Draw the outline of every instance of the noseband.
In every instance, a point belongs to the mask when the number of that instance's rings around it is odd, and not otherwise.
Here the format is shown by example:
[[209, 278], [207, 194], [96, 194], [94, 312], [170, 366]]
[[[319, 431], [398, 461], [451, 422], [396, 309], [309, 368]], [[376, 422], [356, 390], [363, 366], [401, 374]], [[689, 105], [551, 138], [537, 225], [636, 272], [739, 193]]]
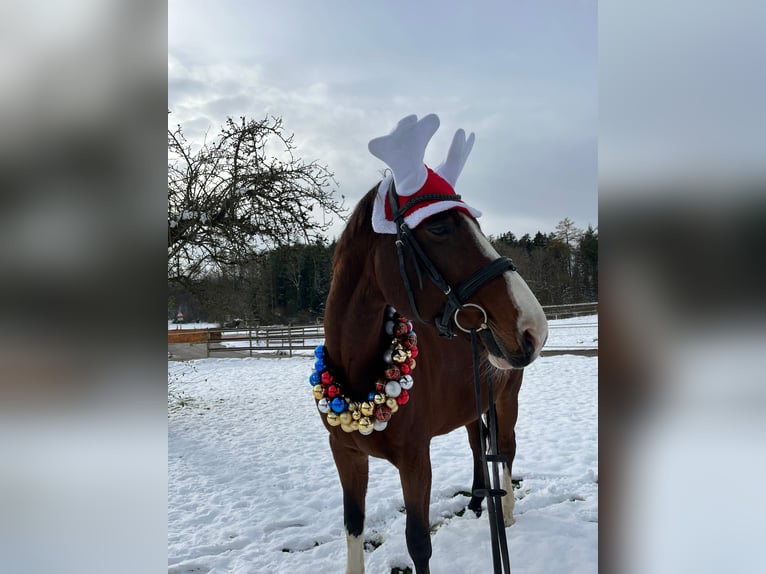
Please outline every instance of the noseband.
[[443, 292], [447, 299], [444, 311], [435, 318], [435, 324], [441, 337], [453, 338], [452, 322], [453, 318], [460, 329], [467, 332], [457, 321], [457, 316], [460, 310], [467, 306], [478, 307], [484, 314], [484, 322], [479, 330], [486, 328], [486, 312], [477, 305], [465, 302], [482, 286], [509, 270], [513, 271], [517, 269], [509, 257], [500, 257], [486, 265], [463, 282], [453, 288], [446, 280], [426, 254], [415, 238], [413, 232], [404, 220], [405, 215], [413, 206], [426, 201], [460, 201], [461, 195], [426, 194], [412, 198], [399, 209], [399, 198], [392, 179], [388, 194], [388, 199], [391, 207], [392, 217], [397, 229], [396, 247], [399, 260], [400, 272], [414, 317], [424, 323], [428, 323], [419, 314], [407, 271], [405, 260], [405, 250], [409, 255], [417, 275], [419, 288], [423, 289], [421, 267], [423, 267], [431, 281]]

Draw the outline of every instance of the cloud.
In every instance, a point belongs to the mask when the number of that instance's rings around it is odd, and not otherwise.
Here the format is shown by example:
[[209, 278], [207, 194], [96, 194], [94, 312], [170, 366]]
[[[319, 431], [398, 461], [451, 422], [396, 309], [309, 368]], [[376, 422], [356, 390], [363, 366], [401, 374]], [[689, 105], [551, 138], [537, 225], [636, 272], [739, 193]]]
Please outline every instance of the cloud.
[[[227, 116], [261, 117], [269, 113], [282, 117], [288, 132], [294, 132], [299, 156], [328, 164], [351, 206], [377, 181], [382, 165], [366, 151], [368, 139], [388, 132], [403, 115], [437, 112], [443, 121], [427, 152], [426, 163], [438, 164], [443, 158], [455, 129], [461, 127], [477, 133], [477, 143], [464, 175], [466, 199], [494, 216], [485, 223], [487, 233], [534, 233], [537, 229], [511, 227], [539, 224], [542, 231], [551, 231], [559, 220], [568, 216], [582, 226], [596, 222], [596, 97], [595, 6], [574, 7], [547, 20], [543, 8], [498, 8], [497, 19], [480, 23], [469, 14], [441, 10], [431, 14], [427, 6], [393, 7], [385, 11], [358, 5], [341, 13], [307, 4], [301, 10], [279, 3], [265, 4], [256, 16], [249, 7], [211, 16], [210, 25], [205, 25], [208, 8], [203, 3], [171, 7], [170, 20], [179, 19], [170, 29], [168, 66], [170, 123], [191, 124], [195, 137], [202, 137], [207, 126], [215, 132]], [[246, 35], [241, 22], [256, 18], [261, 23]]]

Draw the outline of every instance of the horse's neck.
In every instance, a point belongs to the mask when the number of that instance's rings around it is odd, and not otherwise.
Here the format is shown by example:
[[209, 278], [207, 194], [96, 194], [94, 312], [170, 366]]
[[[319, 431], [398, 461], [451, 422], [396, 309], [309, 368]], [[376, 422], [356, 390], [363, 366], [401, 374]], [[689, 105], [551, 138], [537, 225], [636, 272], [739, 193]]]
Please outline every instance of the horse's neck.
[[328, 363], [333, 369], [347, 393], [359, 396], [366, 395], [374, 386], [376, 378], [381, 375], [383, 328], [384, 315], [386, 304], [371, 275], [358, 269], [338, 268], [327, 301], [325, 319], [325, 343]]

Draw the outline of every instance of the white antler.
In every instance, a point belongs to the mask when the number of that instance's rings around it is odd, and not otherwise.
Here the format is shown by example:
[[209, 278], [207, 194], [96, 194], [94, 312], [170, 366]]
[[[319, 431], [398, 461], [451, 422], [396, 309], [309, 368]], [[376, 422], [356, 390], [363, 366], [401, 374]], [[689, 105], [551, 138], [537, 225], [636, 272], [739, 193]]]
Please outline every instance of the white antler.
[[[376, 157], [380, 159], [391, 168], [395, 182], [397, 193], [401, 196], [408, 196], [414, 194], [424, 185], [427, 178], [427, 172], [424, 162], [425, 151], [429, 142], [439, 127], [440, 123], [438, 116], [434, 114], [429, 114], [418, 120], [416, 115], [407, 116], [401, 120], [390, 134], [372, 139], [368, 145], [369, 151]], [[462, 163], [457, 171], [457, 176], [462, 168]]]
[[437, 173], [449, 183], [454, 189], [458, 178], [472, 149], [475, 139], [475, 134], [471, 133], [466, 140], [465, 132], [462, 128], [457, 130], [454, 136], [445, 161], [434, 170]]

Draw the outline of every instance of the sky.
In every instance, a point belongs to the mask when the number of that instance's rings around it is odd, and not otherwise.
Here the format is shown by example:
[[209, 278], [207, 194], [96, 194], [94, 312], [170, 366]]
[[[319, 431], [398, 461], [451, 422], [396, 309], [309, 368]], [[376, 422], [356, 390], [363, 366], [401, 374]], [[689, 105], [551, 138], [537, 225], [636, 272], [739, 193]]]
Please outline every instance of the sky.
[[[597, 226], [597, 133], [598, 127], [597, 2], [585, 0], [450, 3], [430, 1], [353, 2], [349, 0], [264, 0], [256, 2], [233, 1], [169, 0], [168, 69], [169, 126], [181, 124], [188, 138], [197, 141], [217, 133], [227, 116], [260, 119], [268, 114], [282, 117], [287, 133], [294, 133], [300, 158], [328, 165], [349, 209], [379, 180], [383, 164], [367, 151], [367, 141], [390, 131], [405, 115], [436, 113], [442, 122], [426, 153], [425, 162], [433, 168], [443, 160], [456, 129], [476, 132], [476, 143], [455, 189], [465, 201], [483, 212], [480, 222], [486, 234], [551, 232], [562, 218], [570, 218], [578, 227]], [[341, 222], [330, 229], [330, 237], [340, 234]]]

